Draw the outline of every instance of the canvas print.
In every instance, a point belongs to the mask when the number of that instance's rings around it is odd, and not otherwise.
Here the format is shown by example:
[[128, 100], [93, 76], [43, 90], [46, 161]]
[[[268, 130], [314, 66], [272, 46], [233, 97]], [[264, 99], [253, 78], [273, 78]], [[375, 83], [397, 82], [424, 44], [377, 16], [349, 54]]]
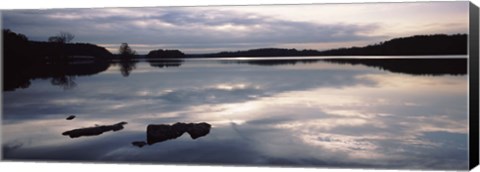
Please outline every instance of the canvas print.
[[16, 161], [172, 164], [274, 166], [333, 168], [404, 169], [439, 170], [468, 170], [468, 70], [469, 2], [372, 3], [281, 5], [165, 7], [20, 10], [1, 10], [3, 40], [2, 141], [3, 160]]

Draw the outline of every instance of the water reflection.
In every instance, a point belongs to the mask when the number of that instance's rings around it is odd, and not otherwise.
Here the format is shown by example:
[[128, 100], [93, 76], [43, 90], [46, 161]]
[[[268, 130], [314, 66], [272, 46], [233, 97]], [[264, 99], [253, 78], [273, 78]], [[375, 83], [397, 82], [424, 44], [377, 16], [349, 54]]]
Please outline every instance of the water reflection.
[[[76, 78], [83, 83], [67, 92], [51, 87], [50, 83], [40, 80], [27, 89], [4, 93], [3, 140], [4, 158], [11, 160], [24, 160], [28, 159], [66, 161], [128, 162], [259, 165], [390, 168], [429, 169], [449, 169], [462, 170], [468, 167], [467, 127], [467, 75], [444, 75], [426, 76], [380, 70], [362, 65], [339, 64], [322, 61], [289, 65], [264, 66], [241, 63], [219, 63], [215, 61], [186, 61], [178, 68], [157, 68], [141, 62], [136, 64], [135, 74], [127, 78], [121, 77], [116, 69], [103, 72], [91, 77]], [[191, 135], [183, 134], [171, 140], [148, 146], [145, 127], [152, 124], [173, 124], [179, 121], [206, 121], [216, 129], [208, 131], [208, 136], [192, 141]], [[70, 139], [58, 133], [90, 125], [92, 120], [103, 124], [114, 124], [118, 118], [129, 123], [121, 132], [111, 132], [100, 137], [87, 137], [80, 139]], [[81, 120], [65, 121], [65, 114], [74, 114]]]
[[145, 146], [146, 145], [148, 144], [144, 141], [133, 141], [132, 144], [134, 146], [141, 148]]
[[138, 60], [133, 59], [129, 58], [123, 58], [117, 61], [113, 61], [112, 64], [112, 65], [117, 66], [118, 64], [120, 72], [123, 77], [128, 77], [132, 71], [133, 70], [136, 68], [136, 63], [138, 63]]
[[264, 59], [253, 59], [231, 60], [223, 60], [222, 63], [234, 63], [266, 66], [289, 65], [316, 63], [320, 61], [339, 64], [363, 65], [396, 73], [402, 73], [416, 75], [463, 75], [467, 74], [467, 58], [448, 58], [434, 59], [408, 58], [376, 59], [368, 59], [340, 58], [336, 59], [332, 58], [320, 59]]
[[53, 77], [51, 80], [51, 84], [53, 85], [62, 87], [65, 90], [71, 89], [75, 87], [77, 85], [74, 80], [75, 80], [75, 76], [70, 76], [65, 75], [61, 76]]
[[341, 64], [347, 64], [358, 65], [358, 64], [381, 69], [396, 73], [403, 73], [415, 75], [431, 75], [435, 76], [442, 75], [463, 75], [467, 74], [467, 58], [454, 58], [450, 59], [446, 58], [440, 59], [407, 59], [403, 58], [401, 59], [328, 59], [324, 61]]
[[[136, 65], [139, 61], [135, 59], [123, 59], [110, 61], [104, 60], [84, 60], [71, 62], [65, 61], [53, 63], [49, 62], [44, 63], [26, 64], [20, 67], [7, 67], [5, 71], [4, 87], [4, 91], [13, 91], [19, 88], [27, 88], [31, 85], [31, 81], [35, 79], [49, 79], [52, 85], [61, 87], [65, 90], [73, 89], [77, 86], [76, 77], [94, 75], [107, 70], [111, 66], [118, 66], [122, 76], [126, 77], [130, 76], [131, 72], [136, 69]], [[268, 59], [218, 60], [224, 64], [229, 64], [233, 63], [254, 65], [271, 66], [305, 64], [309, 64], [325, 62], [339, 64], [363, 65], [396, 73], [401, 73], [417, 75], [429, 75], [433, 76], [446, 75], [467, 75], [467, 59], [460, 58], [444, 58], [442, 59]], [[179, 59], [149, 59], [148, 62], [152, 67], [164, 68], [175, 67], [180, 67], [185, 60]]]
[[62, 87], [64, 89], [69, 89], [74, 88], [77, 84], [75, 81], [75, 77], [80, 76], [88, 76], [100, 73], [101, 72], [107, 70], [110, 65], [107, 61], [100, 61], [92, 60], [90, 61], [85, 61], [71, 62], [65, 61], [53, 63], [49, 62], [29, 64], [25, 64], [18, 66], [17, 65], [5, 67], [5, 72], [3, 84], [4, 84], [4, 91], [13, 91], [19, 88], [26, 88], [30, 87], [32, 80], [38, 79], [42, 79], [46, 80], [49, 79], [51, 84]]
[[[76, 77], [81, 76], [88, 76], [97, 74], [107, 70], [111, 66], [118, 66], [121, 76], [128, 77], [136, 67], [136, 64], [140, 61], [133, 59], [122, 59], [118, 60], [84, 60], [70, 61], [48, 62], [24, 64], [13, 66], [11, 65], [5, 68], [4, 85], [4, 91], [13, 91], [19, 88], [24, 89], [30, 87], [32, 80], [41, 79], [49, 80], [52, 85], [61, 87], [65, 90], [69, 90], [74, 88], [77, 86]], [[170, 67], [179, 67], [183, 62], [183, 60], [153, 60], [149, 62], [151, 66], [163, 68]]]
[[184, 60], [176, 58], [177, 59], [148, 59], [147, 61], [149, 62], [150, 66], [155, 67], [161, 68], [176, 67], [180, 67], [184, 61]]
[[257, 65], [268, 66], [287, 65], [306, 64], [311, 63], [315, 63], [321, 60], [319, 59], [276, 59], [273, 58], [269, 59], [251, 59], [231, 60], [223, 60], [220, 62], [225, 63], [235, 63], [244, 64]]

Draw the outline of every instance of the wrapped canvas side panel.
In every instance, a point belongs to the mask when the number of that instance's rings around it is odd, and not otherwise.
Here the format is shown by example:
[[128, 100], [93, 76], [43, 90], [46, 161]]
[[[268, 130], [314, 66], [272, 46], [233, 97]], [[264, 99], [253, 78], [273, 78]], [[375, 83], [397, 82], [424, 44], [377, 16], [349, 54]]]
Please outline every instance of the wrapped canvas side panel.
[[472, 169], [479, 164], [479, 11], [478, 7], [471, 3], [470, 4], [470, 14], [469, 21], [470, 27], [469, 35], [470, 33], [469, 40], [469, 81], [470, 95], [469, 99], [470, 103], [469, 107], [469, 138], [470, 151], [469, 157], [470, 169]]

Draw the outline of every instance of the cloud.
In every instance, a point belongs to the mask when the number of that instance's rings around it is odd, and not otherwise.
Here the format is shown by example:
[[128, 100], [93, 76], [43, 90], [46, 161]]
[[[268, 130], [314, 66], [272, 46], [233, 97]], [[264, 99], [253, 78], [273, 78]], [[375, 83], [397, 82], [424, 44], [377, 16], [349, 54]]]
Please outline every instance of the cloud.
[[[205, 9], [191, 8], [124, 8], [102, 9], [71, 9], [49, 10], [30, 10], [6, 11], [2, 12], [4, 27], [25, 34], [33, 40], [44, 40], [60, 31], [67, 31], [76, 35], [76, 42], [89, 42], [99, 44], [119, 44], [123, 42], [146, 45], [156, 44], [161, 46], [155, 48], [175, 48], [188, 50], [197, 48], [215, 48], [219, 45], [228, 50], [235, 50], [239, 47], [248, 48], [268, 47], [281, 46], [281, 44], [318, 43], [362, 41], [385, 38], [380, 36], [367, 36], [379, 28], [379, 24], [319, 23], [276, 19], [271, 17], [248, 13], [228, 11], [214, 8]], [[141, 53], [147, 53], [147, 49], [140, 49]]]

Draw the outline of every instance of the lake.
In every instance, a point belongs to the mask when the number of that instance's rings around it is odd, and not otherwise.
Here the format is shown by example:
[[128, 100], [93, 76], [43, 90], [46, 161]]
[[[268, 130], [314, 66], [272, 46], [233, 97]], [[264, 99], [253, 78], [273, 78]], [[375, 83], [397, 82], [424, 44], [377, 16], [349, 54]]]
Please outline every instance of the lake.
[[[468, 91], [467, 58], [412, 59], [407, 56], [388, 60], [351, 58], [329, 60], [316, 58], [241, 58], [162, 60], [131, 62], [77, 62], [69, 64], [48, 64], [28, 68], [33, 70], [10, 76], [3, 94], [2, 142], [4, 160], [39, 161], [123, 162], [132, 163], [248, 165], [259, 166], [342, 167], [354, 168], [467, 170], [468, 166]], [[180, 131], [171, 126], [176, 123], [207, 123], [212, 127], [193, 140], [192, 127]], [[161, 126], [164, 130], [183, 135], [170, 137], [152, 142], [146, 132], [149, 125]], [[96, 132], [69, 138], [64, 132], [88, 127]], [[71, 120], [65, 120], [70, 115], [76, 116]]]

